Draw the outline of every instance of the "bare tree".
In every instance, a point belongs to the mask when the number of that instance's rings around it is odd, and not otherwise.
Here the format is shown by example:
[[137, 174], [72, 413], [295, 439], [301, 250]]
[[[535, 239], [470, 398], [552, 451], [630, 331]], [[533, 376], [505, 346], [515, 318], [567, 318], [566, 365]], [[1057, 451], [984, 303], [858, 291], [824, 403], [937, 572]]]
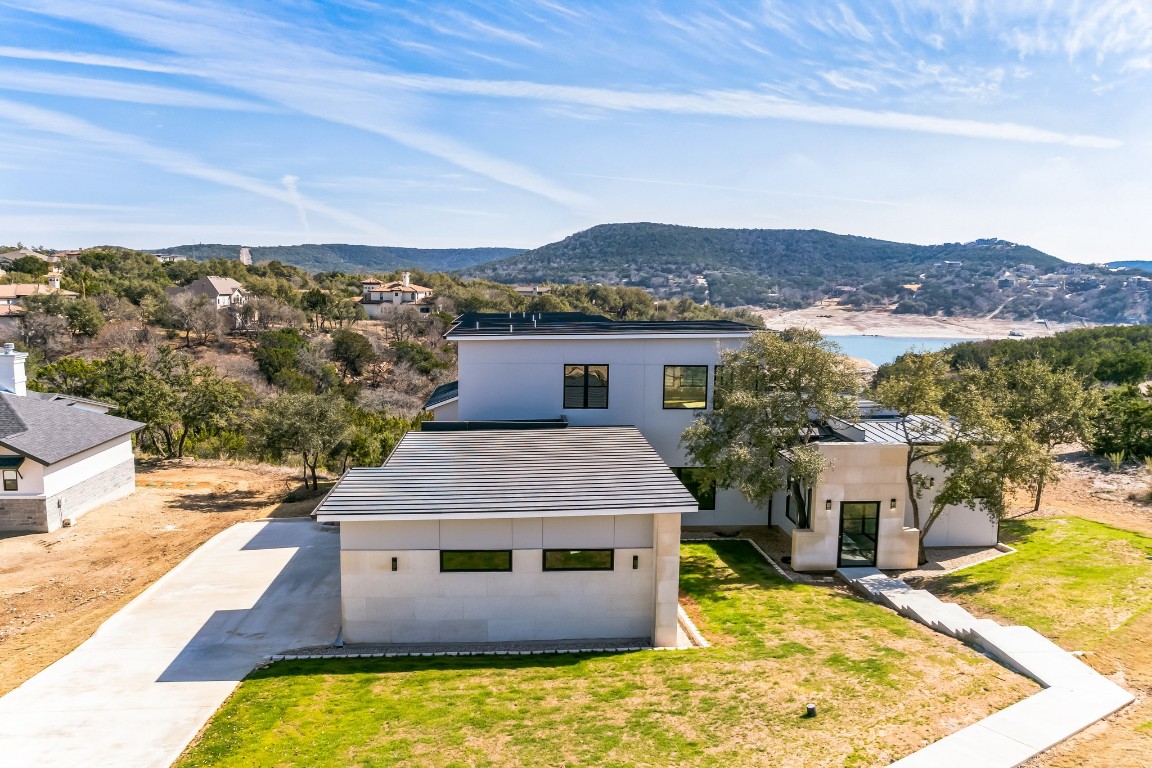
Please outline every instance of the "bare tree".
[[172, 326], [184, 332], [185, 346], [192, 346], [192, 336], [197, 337], [197, 343], [206, 344], [214, 337], [219, 336], [223, 329], [224, 319], [212, 300], [206, 296], [184, 292], [175, 294], [169, 301], [169, 319]]
[[45, 361], [53, 361], [70, 351], [72, 344], [72, 336], [69, 329], [68, 320], [64, 317], [36, 310], [29, 310], [21, 319], [20, 335], [22, 343], [29, 348], [40, 350], [44, 355]]

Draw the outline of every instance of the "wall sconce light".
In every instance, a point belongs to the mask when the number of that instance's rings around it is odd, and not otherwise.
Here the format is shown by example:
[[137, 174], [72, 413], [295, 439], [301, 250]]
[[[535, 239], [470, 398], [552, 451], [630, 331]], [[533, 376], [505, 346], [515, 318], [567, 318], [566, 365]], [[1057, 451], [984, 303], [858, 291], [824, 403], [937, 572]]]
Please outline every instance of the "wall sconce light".
[[394, 556], [391, 559], [391, 570], [394, 572], [398, 570], [398, 558]]
[[890, 501], [890, 508], [891, 510], [895, 510], [897, 506], [897, 499], [893, 498]]
[[826, 499], [825, 506], [825, 510], [829, 512], [832, 508], [832, 500], [830, 499]]
[[639, 555], [632, 555], [632, 566], [633, 570], [637, 570], [639, 562]]

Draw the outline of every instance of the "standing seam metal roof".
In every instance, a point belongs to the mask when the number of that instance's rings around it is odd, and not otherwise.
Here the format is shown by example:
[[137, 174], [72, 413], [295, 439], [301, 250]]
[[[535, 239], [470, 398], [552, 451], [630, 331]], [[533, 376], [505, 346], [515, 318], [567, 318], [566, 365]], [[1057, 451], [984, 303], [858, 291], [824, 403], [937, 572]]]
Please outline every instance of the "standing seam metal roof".
[[563, 516], [664, 511], [685, 512], [697, 511], [697, 503], [635, 426], [616, 427], [584, 427], [559, 430], [496, 430], [407, 433], [382, 468], [352, 468], [333, 488], [315, 511], [318, 518], [353, 520], [357, 516], [472, 514], [480, 516]]
[[514, 336], [599, 335], [629, 335], [640, 334], [663, 335], [707, 335], [730, 334], [747, 335], [758, 329], [742, 323], [717, 320], [695, 321], [622, 321], [584, 313], [467, 313], [458, 317], [444, 337], [450, 340], [469, 337]]

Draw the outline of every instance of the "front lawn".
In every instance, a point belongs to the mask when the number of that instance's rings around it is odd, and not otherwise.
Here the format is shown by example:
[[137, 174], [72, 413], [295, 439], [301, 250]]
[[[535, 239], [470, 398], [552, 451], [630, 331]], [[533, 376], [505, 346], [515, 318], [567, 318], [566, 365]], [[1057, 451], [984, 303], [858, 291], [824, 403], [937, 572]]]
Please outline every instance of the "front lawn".
[[[1035, 686], [961, 645], [872, 604], [835, 590], [792, 584], [779, 577], [743, 542], [683, 544], [681, 591], [702, 632], [715, 644], [711, 649], [586, 655], [437, 657], [280, 662], [252, 674], [212, 720], [201, 740], [191, 747], [177, 766], [316, 766], [642, 766], [871, 766], [885, 764], [1035, 691]], [[815, 720], [801, 717], [808, 701], [820, 708]]]
[[1152, 538], [1083, 519], [1072, 517], [1029, 520], [1002, 521], [1001, 538], [1018, 552], [928, 582], [927, 588], [943, 597], [953, 599], [1011, 623], [1027, 625], [1069, 650], [1095, 648], [1105, 637], [1152, 607]]

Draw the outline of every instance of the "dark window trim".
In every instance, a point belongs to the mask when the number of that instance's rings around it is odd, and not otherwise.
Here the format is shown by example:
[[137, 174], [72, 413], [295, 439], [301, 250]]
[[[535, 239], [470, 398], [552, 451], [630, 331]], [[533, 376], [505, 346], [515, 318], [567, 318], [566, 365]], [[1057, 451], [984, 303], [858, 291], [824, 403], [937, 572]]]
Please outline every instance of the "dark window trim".
[[[542, 570], [546, 572], [585, 571], [613, 571], [615, 560], [615, 550], [608, 548], [551, 548], [542, 550]], [[609, 552], [609, 563], [608, 567], [549, 567], [547, 564], [547, 554], [550, 552]]]
[[[701, 469], [698, 467], [671, 467], [672, 471], [685, 486], [697, 501], [699, 510], [704, 511], [714, 511], [716, 508], [716, 500], [717, 490], [715, 483], [711, 483], [709, 488], [701, 488], [699, 484], [692, 478], [692, 483], [700, 489], [700, 495], [693, 491], [684, 480], [684, 470], [688, 470]], [[710, 497], [710, 502], [707, 506], [700, 496]]]
[[[495, 572], [512, 572], [512, 549], [464, 549], [462, 550], [439, 550], [440, 572], [443, 573]], [[444, 558], [445, 554], [458, 553], [479, 553], [481, 552], [485, 553], [500, 552], [506, 552], [508, 555], [508, 568], [455, 568], [445, 569]]]
[[[583, 405], [575, 406], [568, 406], [565, 398], [568, 388], [577, 389], [577, 387], [569, 387], [565, 375], [562, 392], [562, 410], [607, 409], [609, 405], [610, 387], [610, 367], [608, 363], [588, 364], [564, 363], [562, 371], [570, 367], [582, 367], [584, 371], [584, 383], [581, 388], [583, 395]], [[588, 369], [592, 367], [603, 367], [605, 371], [604, 405], [588, 405], [590, 387], [588, 383]]]
[[[711, 393], [711, 388], [709, 382], [709, 366], [705, 364], [675, 364], [671, 365], [665, 364], [662, 379], [662, 406], [664, 410], [707, 410]], [[669, 406], [667, 403], [667, 372], [669, 368], [705, 368], [703, 408], [697, 408], [682, 406]]]
[[[19, 491], [19, 472], [16, 470], [7, 470], [3, 470], [3, 491]], [[8, 486], [11, 481], [11, 487]], [[9, 474], [11, 474], [11, 478], [9, 478]]]

